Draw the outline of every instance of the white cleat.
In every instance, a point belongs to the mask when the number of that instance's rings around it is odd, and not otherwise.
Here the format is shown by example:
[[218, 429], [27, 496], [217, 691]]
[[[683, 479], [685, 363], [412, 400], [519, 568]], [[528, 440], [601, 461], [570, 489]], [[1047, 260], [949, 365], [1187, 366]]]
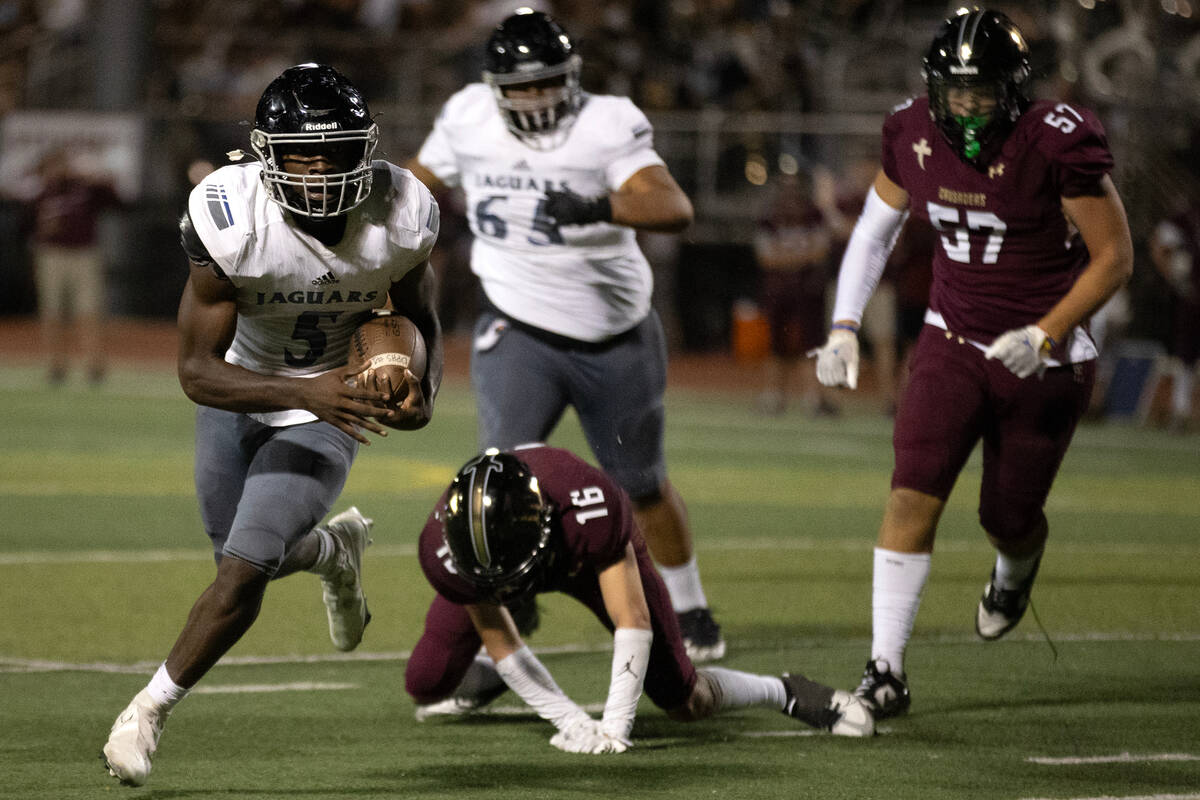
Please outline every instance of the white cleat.
[[426, 705], [420, 705], [416, 707], [414, 716], [417, 721], [425, 721], [429, 719], [447, 717], [461, 717], [485, 712], [486, 703], [479, 703], [470, 698], [452, 696], [444, 700]]
[[371, 618], [361, 583], [363, 553], [371, 541], [369, 534], [374, 521], [363, 516], [355, 506], [331, 518], [325, 527], [337, 544], [336, 565], [330, 574], [322, 578], [323, 599], [327, 612], [331, 640], [338, 650], [347, 651], [355, 649], [361, 641], [365, 627]]
[[869, 737], [875, 734], [874, 717], [870, 708], [862, 699], [851, 693], [836, 689], [827, 707], [840, 715], [830, 726], [830, 731], [833, 735], [857, 737]]
[[164, 722], [170, 712], [159, 711], [151, 699], [146, 689], [142, 689], [117, 718], [111, 729], [109, 737], [101, 752], [110, 775], [119, 779], [124, 785], [141, 786], [146, 782], [152, 767], [151, 761], [162, 733]]

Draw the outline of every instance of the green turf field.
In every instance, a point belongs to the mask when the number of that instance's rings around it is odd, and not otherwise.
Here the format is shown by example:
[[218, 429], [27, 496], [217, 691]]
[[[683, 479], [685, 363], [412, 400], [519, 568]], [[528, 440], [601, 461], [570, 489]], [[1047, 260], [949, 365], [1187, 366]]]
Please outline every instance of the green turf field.
[[[1003, 642], [984, 644], [973, 637], [972, 615], [993, 558], [973, 516], [979, 464], [972, 462], [950, 503], [907, 663], [914, 702], [909, 716], [884, 722], [873, 741], [820, 736], [771, 710], [746, 710], [693, 725], [674, 724], [644, 700], [629, 754], [570, 756], [548, 746], [552, 729], [505, 697], [493, 714], [467, 721], [416, 723], [403, 684], [404, 657], [415, 642], [431, 595], [413, 556], [416, 535], [440, 489], [474, 449], [472, 399], [462, 383], [448, 383], [431, 426], [417, 433], [396, 433], [363, 450], [337, 510], [354, 503], [377, 520], [364, 578], [375, 618], [359, 651], [340, 655], [329, 646], [317, 578], [300, 574], [273, 585], [257, 625], [171, 716], [147, 787], [120, 788], [97, 759], [110, 724], [167, 652], [191, 604], [213, 575], [191, 485], [192, 408], [168, 372], [117, 371], [101, 390], [74, 385], [50, 392], [34, 367], [0, 367], [0, 532], [0, 798], [253, 798], [783, 798], [1200, 798], [1200, 439], [1114, 426], [1081, 429], [1047, 508], [1053, 534], [1033, 598], [1045, 635], [1031, 615]], [[799, 671], [844, 688], [855, 686], [869, 649], [871, 550], [890, 475], [890, 422], [867, 413], [838, 420], [756, 417], [748, 402], [674, 391], [669, 394], [669, 464], [692, 514], [706, 590], [730, 645], [725, 666], [763, 672]], [[532, 644], [567, 692], [584, 705], [603, 704], [609, 676], [608, 635], [565, 598], [550, 597]], [[569, 418], [553, 442], [584, 452], [577, 426]]]

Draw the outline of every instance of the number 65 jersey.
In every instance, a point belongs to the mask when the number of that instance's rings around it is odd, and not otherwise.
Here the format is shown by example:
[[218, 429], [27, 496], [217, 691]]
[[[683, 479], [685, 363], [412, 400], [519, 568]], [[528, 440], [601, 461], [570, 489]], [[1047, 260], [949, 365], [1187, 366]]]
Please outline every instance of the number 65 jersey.
[[[930, 221], [936, 241], [927, 321], [983, 346], [1003, 332], [1034, 323], [1067, 293], [1088, 261], [1087, 249], [1063, 212], [1061, 198], [1100, 194], [1101, 179], [1114, 167], [1103, 128], [1091, 111], [1051, 100], [1034, 102], [1020, 117], [992, 163], [980, 172], [957, 157], [940, 133], [930, 115], [928, 99], [921, 96], [897, 108], [884, 123], [882, 141], [882, 170], [909, 194], [911, 214]], [[1079, 328], [1053, 352], [1057, 361], [1070, 363], [1096, 357], [1096, 350], [1085, 330]]]
[[448, 99], [416, 159], [447, 186], [463, 188], [474, 242], [470, 262], [490, 301], [506, 314], [542, 329], [585, 341], [598, 341], [628, 330], [648, 314], [653, 285], [650, 267], [637, 245], [633, 228], [603, 223], [560, 227], [543, 212], [546, 189], [569, 189], [585, 197], [608, 195], [644, 167], [665, 164], [653, 148], [651, 126], [645, 116], [628, 98], [588, 94], [564, 144], [552, 150], [537, 150], [522, 143], [505, 126], [490, 87], [474, 82]]
[[[188, 210], [192, 225], [213, 262], [236, 289], [237, 331], [224, 360], [261, 374], [309, 378], [347, 364], [351, 334], [373, 309], [385, 306], [391, 285], [428, 259], [439, 230], [438, 208], [428, 189], [408, 171], [384, 161], [375, 161], [371, 193], [365, 202], [349, 212], [343, 239], [329, 247], [299, 228], [287, 212], [268, 197], [261, 180], [260, 164], [230, 165], [214, 171], [191, 191]], [[311, 412], [298, 409], [249, 415], [267, 425], [280, 426], [316, 420]]]

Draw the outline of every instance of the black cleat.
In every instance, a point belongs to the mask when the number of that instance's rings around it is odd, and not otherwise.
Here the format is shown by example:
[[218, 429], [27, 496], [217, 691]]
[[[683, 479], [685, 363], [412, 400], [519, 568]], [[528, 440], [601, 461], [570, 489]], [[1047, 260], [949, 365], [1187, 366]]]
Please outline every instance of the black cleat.
[[810, 680], [799, 674], [784, 673], [781, 677], [786, 691], [786, 704], [782, 710], [785, 715], [797, 719], [815, 728], [841, 736], [865, 737], [874, 735], [874, 719], [868, 704], [857, 696]]
[[978, 606], [975, 626], [978, 636], [984, 640], [991, 641], [999, 639], [1016, 626], [1022, 618], [1029, 604], [1032, 586], [1040, 564], [1040, 557], [1029, 575], [1016, 589], [1008, 590], [997, 588], [995, 584], [995, 570], [994, 567]]
[[854, 694], [861, 699], [870, 707], [875, 719], [883, 719], [904, 714], [909, 708], [911, 700], [905, 674], [891, 672], [889, 663], [883, 659], [872, 659], [866, 665], [861, 681]]
[[676, 614], [687, 654], [693, 662], [698, 663], [719, 660], [725, 655], [726, 645], [721, 633], [720, 627], [715, 621], [709, 608], [700, 608]]

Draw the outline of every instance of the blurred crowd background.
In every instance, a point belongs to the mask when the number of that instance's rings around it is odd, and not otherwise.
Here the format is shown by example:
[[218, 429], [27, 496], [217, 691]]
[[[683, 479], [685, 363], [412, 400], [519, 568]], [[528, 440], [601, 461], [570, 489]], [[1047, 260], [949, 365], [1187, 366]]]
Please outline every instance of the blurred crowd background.
[[[765, 358], [769, 331], [762, 301], [770, 241], [790, 215], [822, 246], [793, 242], [817, 292], [826, 291], [878, 155], [879, 126], [890, 107], [923, 90], [919, 63], [935, 28], [958, 4], [925, 0], [561, 0], [557, 2], [393, 0], [0, 0], [0, 316], [35, 313], [33, 204], [49, 155], [67, 159], [74, 172], [97, 184], [111, 182], [119, 201], [106, 205], [96, 233], [105, 264], [104, 305], [113, 315], [170, 319], [187, 272], [175, 225], [192, 184], [246, 142], [256, 102], [264, 86], [288, 65], [313, 60], [332, 63], [364, 89], [383, 132], [380, 156], [400, 164], [416, 152], [442, 102], [465, 83], [479, 79], [483, 44], [493, 27], [519, 4], [549, 11], [574, 35], [583, 58], [585, 90], [630, 96], [655, 124], [655, 145], [697, 208], [697, 223], [682, 236], [646, 236], [643, 244], [656, 269], [656, 301], [677, 350], [732, 352], [746, 359]], [[1172, 286], [1150, 259], [1150, 241], [1159, 222], [1200, 203], [1200, 0], [1044, 0], [988, 5], [1010, 15], [1031, 41], [1038, 94], [1083, 103], [1098, 112], [1108, 132], [1138, 253], [1137, 271], [1128, 291], [1098, 322], [1105, 335], [1171, 348]], [[466, 260], [470, 241], [458, 196], [442, 196], [444, 226], [438, 249], [444, 321], [451, 330], [467, 329], [476, 299]], [[906, 316], [924, 305], [929, 235], [915, 230], [895, 255], [889, 277], [891, 308], [869, 344], [902, 355]]]

